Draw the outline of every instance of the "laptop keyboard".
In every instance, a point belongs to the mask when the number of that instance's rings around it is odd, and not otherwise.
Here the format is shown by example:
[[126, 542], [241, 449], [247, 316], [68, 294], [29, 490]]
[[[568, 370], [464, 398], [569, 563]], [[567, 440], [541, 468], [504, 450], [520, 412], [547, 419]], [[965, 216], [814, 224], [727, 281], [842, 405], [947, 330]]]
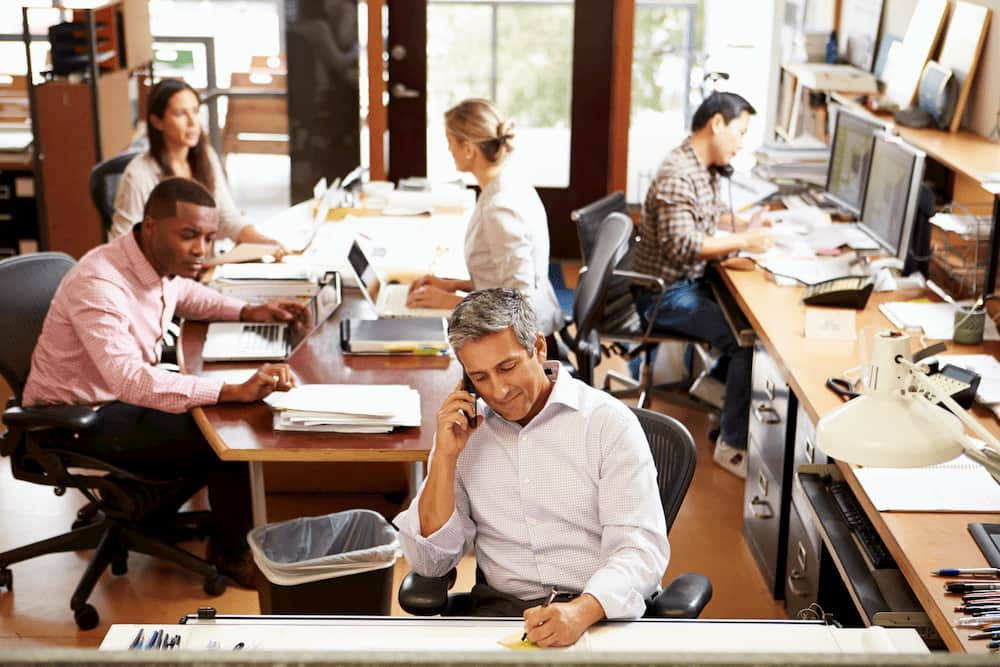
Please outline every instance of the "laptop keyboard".
[[256, 354], [283, 355], [287, 349], [287, 326], [276, 323], [267, 323], [263, 324], [251, 324], [245, 325], [241, 334], [239, 344], [239, 354]]
[[382, 297], [382, 308], [383, 312], [394, 313], [402, 313], [409, 310], [406, 305], [408, 290], [405, 286], [392, 286], [392, 289], [386, 288], [384, 297]]

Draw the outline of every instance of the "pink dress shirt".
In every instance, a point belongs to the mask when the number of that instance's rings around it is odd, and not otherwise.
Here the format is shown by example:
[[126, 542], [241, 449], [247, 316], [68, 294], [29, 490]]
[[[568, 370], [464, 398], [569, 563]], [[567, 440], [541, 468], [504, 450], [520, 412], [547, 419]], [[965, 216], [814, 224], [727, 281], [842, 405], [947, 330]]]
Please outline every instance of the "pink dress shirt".
[[224, 381], [175, 373], [158, 368], [164, 334], [176, 310], [182, 317], [203, 320], [238, 320], [244, 301], [226, 297], [188, 278], [159, 276], [140, 248], [134, 234], [128, 233], [87, 253], [65, 276], [53, 299], [32, 358], [31, 369], [23, 395], [24, 406], [63, 404], [92, 405], [116, 401], [178, 414], [193, 407], [217, 403]]

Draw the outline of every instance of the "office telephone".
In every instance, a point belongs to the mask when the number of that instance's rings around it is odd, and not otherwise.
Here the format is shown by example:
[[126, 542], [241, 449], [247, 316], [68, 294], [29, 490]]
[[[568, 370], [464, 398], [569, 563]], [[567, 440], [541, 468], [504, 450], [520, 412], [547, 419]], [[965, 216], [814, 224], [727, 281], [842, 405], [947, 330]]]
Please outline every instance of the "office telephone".
[[846, 276], [828, 280], [809, 286], [803, 297], [803, 301], [806, 305], [815, 306], [824, 306], [844, 308], [864, 309], [874, 286], [870, 279], [866, 276]]
[[927, 377], [941, 393], [948, 395], [963, 409], [969, 409], [973, 403], [982, 377], [975, 372], [961, 367], [949, 364], [942, 366], [937, 361], [929, 362], [930, 371]]

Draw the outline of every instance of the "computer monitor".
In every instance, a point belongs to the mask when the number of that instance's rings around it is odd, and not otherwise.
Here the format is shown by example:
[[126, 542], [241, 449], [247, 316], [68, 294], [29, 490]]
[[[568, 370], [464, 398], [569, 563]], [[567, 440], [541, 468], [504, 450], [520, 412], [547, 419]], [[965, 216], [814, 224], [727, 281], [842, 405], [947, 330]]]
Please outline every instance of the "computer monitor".
[[834, 125], [830, 156], [827, 173], [826, 188], [827, 197], [840, 207], [856, 217], [860, 214], [868, 176], [874, 133], [885, 128], [883, 123], [874, 118], [862, 115], [843, 107], [834, 107]]
[[883, 133], [877, 133], [875, 139], [872, 152], [870, 169], [859, 226], [885, 250], [905, 262], [917, 207], [917, 201], [925, 167], [925, 154], [899, 138]]

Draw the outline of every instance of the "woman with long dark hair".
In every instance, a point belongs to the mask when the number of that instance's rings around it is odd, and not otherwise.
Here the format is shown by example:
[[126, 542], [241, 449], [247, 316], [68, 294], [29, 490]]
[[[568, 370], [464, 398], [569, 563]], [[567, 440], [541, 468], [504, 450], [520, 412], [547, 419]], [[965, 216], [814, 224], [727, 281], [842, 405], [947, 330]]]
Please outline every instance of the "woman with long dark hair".
[[146, 118], [150, 149], [130, 162], [124, 173], [116, 194], [112, 224], [109, 234], [112, 239], [122, 235], [131, 230], [134, 224], [141, 222], [144, 206], [151, 191], [163, 179], [172, 176], [180, 176], [198, 181], [215, 197], [219, 212], [219, 236], [242, 242], [277, 243], [245, 222], [233, 201], [219, 157], [209, 143], [202, 129], [199, 113], [201, 102], [197, 92], [181, 78], [166, 78], [156, 83], [149, 91]]

